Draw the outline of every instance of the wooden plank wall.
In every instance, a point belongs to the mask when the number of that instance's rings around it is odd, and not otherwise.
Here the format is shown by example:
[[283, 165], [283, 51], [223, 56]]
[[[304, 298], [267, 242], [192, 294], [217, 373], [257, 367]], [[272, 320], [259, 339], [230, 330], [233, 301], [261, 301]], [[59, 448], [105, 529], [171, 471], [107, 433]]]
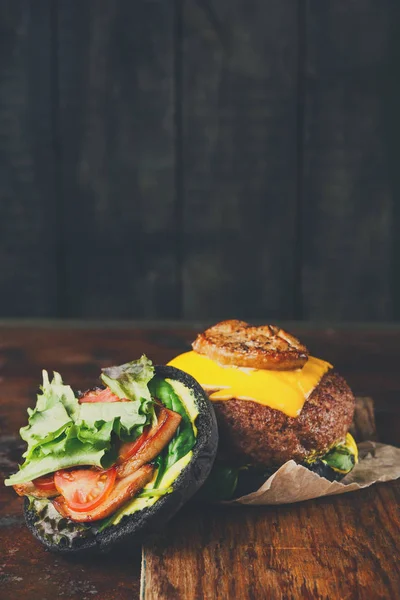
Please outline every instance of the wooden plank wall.
[[214, 319], [233, 316], [257, 319], [384, 320], [400, 319], [399, 171], [397, 162], [400, 128], [399, 106], [400, 9], [396, 0], [337, 0], [328, 3], [317, 0], [127, 0], [0, 0], [0, 317], [29, 316]]
[[0, 312], [1, 316], [55, 316], [57, 312], [58, 290], [57, 259], [58, 250], [54, 166], [55, 162], [52, 129], [53, 123], [51, 61], [52, 38], [50, 0], [37, 0], [34, 8], [31, 0], [7, 0], [0, 2]]
[[382, 320], [393, 315], [392, 279], [393, 233], [392, 223], [395, 195], [388, 167], [390, 154], [399, 154], [398, 144], [390, 146], [387, 142], [383, 121], [386, 101], [385, 78], [396, 76], [395, 70], [387, 71], [387, 64], [391, 57], [389, 46], [393, 41], [393, 24], [399, 23], [399, 12], [394, 2], [377, 2], [373, 0], [322, 2], [311, 0], [308, 6], [306, 28], [307, 49], [305, 67], [305, 109], [304, 120], [303, 253], [302, 270], [304, 317], [358, 320]]
[[232, 0], [211, 2], [185, 3], [183, 13], [182, 58], [183, 233], [184, 239], [183, 284], [184, 314], [194, 319], [198, 316], [217, 318], [225, 316], [287, 318], [294, 314], [294, 303], [296, 235], [297, 131], [297, 2]]
[[175, 213], [174, 51], [175, 11], [173, 3], [163, 1], [98, 0], [86, 2], [58, 2], [59, 134], [62, 152], [60, 177], [62, 184], [65, 226], [64, 232], [66, 293], [65, 314], [69, 316], [98, 317], [114, 314], [119, 317], [178, 317], [177, 231]]

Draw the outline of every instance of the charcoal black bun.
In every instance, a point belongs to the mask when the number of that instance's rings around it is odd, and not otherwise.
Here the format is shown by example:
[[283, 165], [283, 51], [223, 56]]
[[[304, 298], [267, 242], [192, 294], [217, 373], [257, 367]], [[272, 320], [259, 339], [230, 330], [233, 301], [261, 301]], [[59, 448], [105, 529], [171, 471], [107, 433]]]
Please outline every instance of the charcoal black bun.
[[[199, 411], [196, 421], [197, 433], [197, 441], [193, 451], [193, 457], [189, 463], [183, 470], [173, 484], [173, 492], [158, 499], [153, 506], [144, 509], [130, 516], [125, 516], [119, 524], [110, 526], [102, 532], [93, 534], [90, 529], [87, 535], [74, 537], [70, 542], [66, 537], [60, 535], [58, 530], [66, 525], [67, 519], [60, 519], [54, 531], [45, 531], [41, 524], [41, 518], [36, 508], [29, 508], [29, 499], [25, 497], [24, 514], [27, 526], [36, 538], [50, 550], [66, 554], [89, 553], [101, 553], [106, 552], [118, 545], [129, 544], [133, 545], [140, 544], [147, 535], [160, 531], [164, 524], [176, 514], [179, 510], [203, 484], [207, 478], [213, 465], [217, 450], [218, 442], [218, 431], [213, 407], [207, 395], [195, 379], [186, 373], [173, 367], [165, 366], [155, 366], [155, 374], [160, 377], [179, 381], [192, 391]], [[69, 520], [68, 525], [71, 530], [75, 525]]]

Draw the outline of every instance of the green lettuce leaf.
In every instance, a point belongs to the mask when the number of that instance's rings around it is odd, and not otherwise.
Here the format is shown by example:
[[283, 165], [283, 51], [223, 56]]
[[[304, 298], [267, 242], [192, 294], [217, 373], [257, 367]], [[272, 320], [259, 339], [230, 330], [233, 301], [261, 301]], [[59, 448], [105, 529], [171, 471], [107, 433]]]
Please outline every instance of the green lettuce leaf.
[[79, 404], [70, 386], [63, 385], [61, 377], [58, 373], [54, 373], [53, 379], [50, 383], [47, 371], [43, 371], [43, 383], [41, 387], [42, 393], [37, 395], [37, 403], [34, 410], [28, 408], [29, 420], [28, 425], [20, 429], [20, 434], [22, 439], [27, 442], [28, 447], [23, 456], [27, 459], [31, 456], [36, 447], [51, 441], [59, 436], [73, 421], [72, 417], [76, 414], [79, 409]]
[[[148, 378], [153, 376], [154, 371], [150, 361], [143, 357], [138, 361], [110, 369], [112, 373], [121, 372], [122, 386], [130, 390], [129, 396], [132, 402], [98, 403], [88, 403], [80, 404], [70, 387], [63, 384], [61, 377], [57, 372], [50, 382], [47, 372], [43, 371], [43, 384], [34, 410], [28, 408], [28, 425], [20, 430], [21, 438], [27, 442], [27, 449], [24, 455], [25, 461], [18, 472], [5, 481], [6, 486], [23, 483], [59, 469], [82, 465], [91, 465], [106, 468], [116, 461], [116, 444], [111, 442], [118, 437], [124, 441], [134, 440], [142, 433], [145, 426], [154, 420], [154, 407], [147, 385]], [[133, 389], [140, 390], [140, 394], [133, 395]], [[134, 377], [138, 379], [135, 385]], [[125, 391], [123, 397], [128, 397]]]
[[131, 400], [139, 400], [142, 398], [150, 402], [151, 398], [148, 384], [154, 375], [154, 368], [151, 361], [143, 354], [140, 359], [118, 366], [102, 369], [101, 379], [120, 399], [127, 398]]
[[5, 485], [12, 485], [24, 483], [60, 469], [68, 468], [72, 466], [89, 465], [106, 468], [112, 464], [105, 456], [105, 450], [97, 450], [90, 444], [83, 444], [76, 439], [74, 443], [70, 444], [70, 448], [68, 454], [62, 451], [60, 444], [57, 452], [53, 452], [45, 456], [33, 456], [29, 462], [24, 464], [20, 471], [13, 475], [5, 481]]
[[133, 440], [143, 432], [143, 428], [147, 424], [150, 411], [153, 407], [146, 402], [138, 402], [108, 403], [86, 403], [81, 405], [79, 420], [78, 424], [87, 432], [93, 432], [92, 435], [97, 435], [97, 429], [100, 423], [111, 424], [111, 429], [117, 434], [119, 438], [125, 441], [132, 439], [132, 434], [135, 433]]

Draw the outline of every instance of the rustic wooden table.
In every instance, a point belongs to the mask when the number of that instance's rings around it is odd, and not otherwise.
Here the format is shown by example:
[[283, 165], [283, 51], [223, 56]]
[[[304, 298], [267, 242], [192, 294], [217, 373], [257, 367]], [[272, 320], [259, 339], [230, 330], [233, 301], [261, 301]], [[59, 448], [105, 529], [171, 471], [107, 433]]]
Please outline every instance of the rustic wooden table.
[[[377, 485], [361, 492], [281, 507], [236, 508], [188, 506], [176, 517], [159, 538], [148, 543], [143, 552], [142, 594], [146, 600], [197, 599], [321, 598], [374, 600], [400, 597], [400, 566], [398, 557], [400, 481]], [[1, 473], [4, 477], [15, 469], [22, 449], [17, 430], [26, 422], [26, 408], [33, 403], [42, 368], [60, 371], [68, 383], [79, 388], [92, 386], [101, 366], [124, 362], [144, 352], [157, 363], [164, 363], [188, 347], [198, 327], [162, 324], [111, 324], [102, 326], [65, 323], [21, 323], [0, 324], [0, 375]], [[29, 534], [23, 523], [21, 501], [12, 490], [1, 488], [1, 577], [0, 597], [6, 599], [53, 600], [57, 598], [115, 600], [138, 598], [140, 593], [141, 551], [118, 553], [94, 559], [68, 559], [46, 552]], [[358, 394], [374, 398], [378, 439], [388, 443], [400, 445], [400, 327], [345, 327], [338, 329], [292, 324], [291, 329], [301, 337], [315, 355], [323, 357], [335, 364]]]

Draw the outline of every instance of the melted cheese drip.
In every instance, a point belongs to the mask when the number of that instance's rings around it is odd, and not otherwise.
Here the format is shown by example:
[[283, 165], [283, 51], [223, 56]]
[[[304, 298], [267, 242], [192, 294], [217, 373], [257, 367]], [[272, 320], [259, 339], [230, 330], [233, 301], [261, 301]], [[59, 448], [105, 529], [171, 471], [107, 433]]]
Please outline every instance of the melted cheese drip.
[[203, 388], [209, 391], [214, 390], [209, 399], [215, 401], [237, 398], [254, 401], [282, 412], [291, 417], [295, 417], [299, 415], [306, 399], [317, 385], [324, 374], [332, 367], [331, 363], [310, 356], [307, 362], [302, 369], [291, 371], [280, 371], [253, 369], [220, 365], [207, 357], [196, 352], [192, 351], [178, 356], [168, 363], [168, 365], [181, 369], [195, 378]]

